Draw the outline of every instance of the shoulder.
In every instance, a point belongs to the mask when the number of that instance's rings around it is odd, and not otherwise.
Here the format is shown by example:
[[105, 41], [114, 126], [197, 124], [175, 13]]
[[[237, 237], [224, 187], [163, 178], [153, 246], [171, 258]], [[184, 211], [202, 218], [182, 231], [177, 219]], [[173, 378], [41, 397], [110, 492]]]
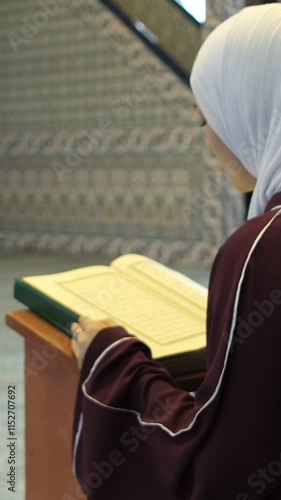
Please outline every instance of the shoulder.
[[244, 223], [241, 227], [232, 234], [219, 249], [212, 267], [209, 285], [209, 300], [217, 305], [226, 299], [226, 297], [232, 297], [232, 302], [234, 301], [240, 281], [245, 283], [245, 273], [246, 275], [246, 280], [251, 282], [254, 290], [256, 286], [264, 286], [266, 281], [271, 286], [273, 282], [281, 281], [281, 267], [279, 265], [281, 250], [281, 215], [276, 217], [276, 211], [269, 211]]
[[244, 263], [252, 256], [258, 257], [268, 255], [280, 255], [281, 247], [281, 213], [278, 217], [276, 211], [268, 211], [246, 222], [230, 236], [220, 248], [218, 252], [215, 260], [228, 265], [232, 264], [234, 268], [239, 267]]
[[228, 238], [219, 251], [213, 264], [209, 283], [208, 316], [207, 332], [208, 336], [208, 363], [215, 356], [221, 341], [222, 332], [230, 332], [237, 312], [246, 317], [251, 314], [254, 301], [260, 302], [276, 294], [280, 297], [281, 293], [281, 268], [279, 264], [281, 251], [281, 216], [275, 217], [277, 211], [265, 213], [246, 222]]

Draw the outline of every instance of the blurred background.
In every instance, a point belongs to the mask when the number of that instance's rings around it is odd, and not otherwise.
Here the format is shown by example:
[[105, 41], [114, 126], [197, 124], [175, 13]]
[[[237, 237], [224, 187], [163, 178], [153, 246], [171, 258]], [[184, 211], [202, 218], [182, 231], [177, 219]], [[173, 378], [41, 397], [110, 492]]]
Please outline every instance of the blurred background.
[[[25, 499], [24, 456], [24, 398], [23, 343], [20, 337], [5, 326], [5, 312], [23, 307], [13, 297], [13, 284], [16, 277], [57, 272], [86, 265], [107, 264], [117, 256], [127, 253], [140, 253], [178, 270], [207, 285], [211, 264], [220, 245], [245, 219], [248, 200], [234, 191], [225, 175], [215, 170], [216, 161], [205, 148], [204, 133], [193, 110], [189, 79], [192, 64], [203, 41], [218, 24], [247, 5], [269, 2], [246, 2], [242, 0], [177, 0], [24, 0], [2, 0], [0, 4], [0, 50], [1, 68], [0, 91], [0, 256], [1, 364], [0, 387], [0, 499]], [[8, 384], [17, 384], [17, 491], [14, 495], [7, 491], [6, 475], [7, 465], [6, 434], [7, 406], [6, 397]]]

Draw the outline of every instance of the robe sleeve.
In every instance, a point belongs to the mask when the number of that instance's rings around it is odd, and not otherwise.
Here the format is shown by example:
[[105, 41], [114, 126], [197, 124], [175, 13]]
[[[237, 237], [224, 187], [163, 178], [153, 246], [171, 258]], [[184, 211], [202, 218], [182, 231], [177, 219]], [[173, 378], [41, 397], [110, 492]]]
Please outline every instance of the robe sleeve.
[[280, 264], [281, 244], [280, 240], [281, 222], [273, 220], [273, 214], [267, 214], [262, 217], [249, 221], [228, 240], [217, 254], [210, 278], [207, 323], [207, 374], [195, 397], [179, 388], [171, 375], [158, 363], [152, 359], [150, 350], [144, 343], [121, 327], [108, 327], [101, 331], [89, 346], [83, 363], [76, 403], [73, 436], [73, 464], [74, 474], [90, 500], [107, 500], [111, 498], [123, 500], [242, 500], [281, 498], [281, 356], [281, 268]]

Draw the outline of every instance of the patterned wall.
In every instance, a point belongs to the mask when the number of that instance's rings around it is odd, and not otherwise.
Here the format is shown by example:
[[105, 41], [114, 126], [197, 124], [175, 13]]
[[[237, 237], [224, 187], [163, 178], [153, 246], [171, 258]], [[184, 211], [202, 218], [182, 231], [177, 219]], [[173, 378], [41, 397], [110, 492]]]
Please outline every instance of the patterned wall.
[[[0, 247], [6, 250], [22, 248], [46, 251], [89, 252], [113, 257], [130, 252], [142, 253], [167, 264], [193, 264], [210, 263], [224, 238], [242, 222], [244, 206], [233, 192], [226, 177], [212, 169], [213, 160], [205, 152], [203, 131], [195, 125], [190, 92], [137, 38], [97, 0], [24, 0], [2, 0], [0, 4], [0, 52], [1, 64], [0, 99], [1, 122], [0, 127]], [[213, 27], [218, 21], [210, 9], [209, 25]]]

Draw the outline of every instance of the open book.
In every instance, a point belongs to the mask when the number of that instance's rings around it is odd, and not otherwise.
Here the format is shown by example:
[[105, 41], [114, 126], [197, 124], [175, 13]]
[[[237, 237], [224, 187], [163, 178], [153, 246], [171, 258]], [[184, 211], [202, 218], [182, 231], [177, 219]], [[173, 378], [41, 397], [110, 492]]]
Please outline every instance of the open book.
[[147, 257], [136, 254], [128, 254], [116, 258], [109, 266], [97, 265], [55, 274], [27, 277], [15, 280], [14, 297], [32, 310], [71, 336], [70, 324], [81, 315], [87, 315], [97, 320], [110, 317], [148, 345], [151, 350], [153, 358], [163, 362], [167, 369], [175, 375], [186, 372], [186, 362], [193, 371], [205, 370], [207, 289], [185, 276]]

